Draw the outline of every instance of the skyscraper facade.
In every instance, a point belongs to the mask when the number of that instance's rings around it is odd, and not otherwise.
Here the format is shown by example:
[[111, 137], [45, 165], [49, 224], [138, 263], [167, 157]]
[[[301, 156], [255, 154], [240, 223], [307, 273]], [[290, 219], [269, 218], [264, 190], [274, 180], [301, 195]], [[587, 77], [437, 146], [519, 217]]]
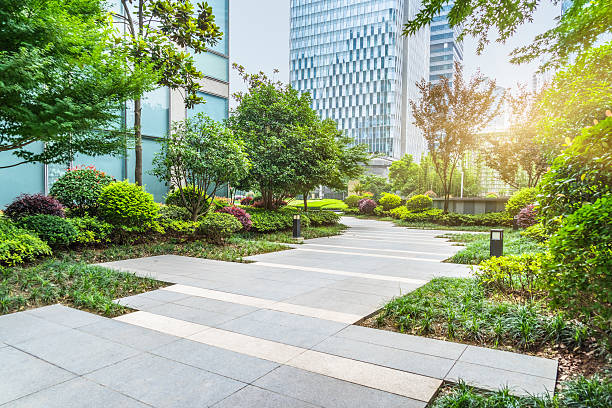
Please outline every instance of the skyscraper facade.
[[419, 4], [416, 0], [291, 0], [290, 45], [290, 80], [293, 87], [301, 92], [309, 92], [313, 100], [313, 108], [324, 118], [334, 119], [340, 128], [357, 143], [366, 143], [371, 151], [398, 158], [408, 151], [419, 156], [424, 148], [424, 142], [412, 123], [408, 101], [417, 94], [415, 82], [428, 76], [428, 31], [424, 30], [413, 37], [402, 37], [403, 25], [410, 16], [415, 14]]
[[463, 61], [463, 43], [457, 40], [462, 28], [458, 27], [451, 28], [448, 23], [447, 16], [454, 2], [451, 2], [443, 7], [439, 15], [435, 16], [430, 26], [430, 57], [429, 80], [435, 82], [443, 77], [452, 78], [454, 70], [454, 63], [457, 62], [461, 64]]

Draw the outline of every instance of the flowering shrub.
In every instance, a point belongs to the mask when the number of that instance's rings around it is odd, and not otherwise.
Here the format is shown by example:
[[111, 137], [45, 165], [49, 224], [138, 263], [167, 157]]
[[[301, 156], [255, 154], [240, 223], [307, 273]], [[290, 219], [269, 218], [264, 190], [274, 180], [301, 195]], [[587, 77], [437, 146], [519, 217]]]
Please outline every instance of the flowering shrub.
[[17, 197], [5, 210], [5, 215], [15, 220], [27, 216], [41, 214], [46, 214], [61, 217], [65, 217], [64, 209], [61, 203], [56, 199], [50, 196], [46, 196], [42, 194], [24, 194]]
[[83, 214], [87, 212], [94, 213], [97, 208], [97, 202], [103, 188], [112, 182], [115, 181], [113, 177], [106, 175], [103, 171], [96, 170], [94, 166], [71, 168], [54, 183], [50, 191], [50, 195], [54, 197], [65, 206], [71, 209], [77, 214]]
[[374, 200], [367, 198], [363, 198], [365, 199], [360, 200], [358, 205], [360, 213], [365, 214], [371, 214], [377, 206], [377, 204]]
[[382, 206], [384, 211], [389, 211], [400, 206], [401, 204], [401, 197], [397, 195], [389, 193], [382, 193], [382, 195], [379, 201], [380, 205]]
[[236, 218], [242, 224], [243, 230], [247, 231], [251, 229], [252, 223], [251, 219], [251, 215], [247, 213], [244, 209], [238, 207], [232, 206], [227, 206], [219, 209], [215, 212], [221, 213], [225, 213], [230, 214]]
[[517, 215], [524, 208], [529, 205], [535, 203], [537, 196], [537, 192], [535, 188], [524, 188], [519, 190], [512, 195], [506, 204], [505, 208], [508, 213], [513, 217]]
[[425, 195], [415, 195], [406, 202], [406, 206], [409, 211], [414, 212], [421, 212], [426, 210], [432, 207], [433, 201], [431, 198]]
[[246, 205], [244, 206], [250, 205], [254, 202], [253, 197], [244, 197], [240, 202], [241, 205]]
[[518, 214], [517, 222], [520, 227], [525, 228], [535, 225], [537, 222], [536, 218], [537, 216], [537, 212], [535, 209], [533, 204], [525, 206]]

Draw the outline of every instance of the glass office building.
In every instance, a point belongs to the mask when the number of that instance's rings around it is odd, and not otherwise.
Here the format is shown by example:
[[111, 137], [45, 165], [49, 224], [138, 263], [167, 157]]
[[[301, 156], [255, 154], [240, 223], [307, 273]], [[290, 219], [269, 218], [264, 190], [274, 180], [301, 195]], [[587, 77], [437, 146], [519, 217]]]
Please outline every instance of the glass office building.
[[[208, 4], [212, 6], [216, 21], [224, 35], [220, 41], [206, 53], [193, 56], [197, 67], [204, 75], [201, 95], [207, 103], [197, 105], [192, 109], [186, 109], [181, 92], [164, 88], [160, 88], [146, 94], [142, 101], [143, 169], [143, 181], [148, 192], [152, 193], [157, 201], [162, 201], [167, 192], [167, 187], [155, 177], [149, 174], [154, 155], [160, 148], [159, 140], [167, 134], [172, 122], [202, 112], [219, 121], [228, 117], [229, 103], [229, 0], [208, 0]], [[71, 163], [43, 165], [39, 163], [25, 164], [6, 169], [0, 169], [0, 208], [9, 203], [20, 193], [48, 193], [54, 181], [63, 174], [68, 166], [92, 165], [117, 179], [134, 181], [134, 150], [129, 148], [123, 156], [104, 156], [92, 157], [76, 155]], [[133, 108], [129, 102], [123, 111], [122, 122], [129, 127], [133, 125]], [[6, 166], [17, 162], [17, 158], [13, 157], [10, 152], [0, 152], [0, 166]], [[109, 2], [112, 12], [123, 13], [120, 0]], [[43, 143], [37, 143], [32, 148], [39, 151], [44, 148]]]
[[430, 65], [429, 80], [433, 82], [437, 81], [442, 77], [452, 78], [454, 70], [454, 63], [457, 62], [461, 64], [463, 61], [463, 43], [458, 41], [457, 39], [461, 31], [461, 27], [457, 27], [451, 28], [448, 23], [447, 16], [454, 2], [451, 2], [442, 8], [440, 14], [434, 17], [430, 27]]
[[424, 146], [422, 138], [412, 124], [408, 101], [415, 96], [416, 89], [415, 82], [428, 76], [428, 30], [424, 30], [416, 35], [408, 38], [401, 36], [403, 25], [410, 16], [415, 14], [420, 3], [416, 1], [397, 0], [291, 0], [290, 43], [290, 80], [293, 87], [301, 92], [309, 92], [313, 100], [313, 108], [324, 118], [331, 118], [357, 143], [366, 143], [371, 151], [398, 158], [407, 152], [420, 156]]

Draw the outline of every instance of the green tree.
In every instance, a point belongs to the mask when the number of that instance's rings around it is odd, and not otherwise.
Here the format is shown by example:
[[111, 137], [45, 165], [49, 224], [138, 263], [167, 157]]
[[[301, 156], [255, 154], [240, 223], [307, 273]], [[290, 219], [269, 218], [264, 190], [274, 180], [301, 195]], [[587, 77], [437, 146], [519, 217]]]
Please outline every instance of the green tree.
[[[127, 70], [121, 50], [112, 48], [111, 24], [99, 0], [0, 0], [0, 115], [0, 152], [11, 152], [17, 161], [2, 168], [11, 167], [30, 162], [68, 163], [75, 154], [98, 155], [123, 153], [125, 145], [125, 135], [117, 131], [101, 131], [105, 129], [116, 128], [122, 103], [140, 91], [145, 81], [141, 74], [130, 74]], [[41, 152], [35, 142], [45, 142], [45, 149]]]
[[[185, 106], [189, 108], [204, 101], [197, 93], [201, 88], [200, 81], [205, 74], [196, 69], [190, 52], [197, 53], [206, 52], [206, 47], [215, 44], [223, 35], [215, 23], [212, 9], [206, 2], [194, 4], [191, 0], [121, 0], [123, 13], [113, 15], [125, 30], [125, 35], [117, 38], [129, 59], [130, 66], [137, 72], [152, 72], [157, 74], [149, 79], [157, 86], [183, 90]], [[135, 159], [135, 180], [138, 185], [142, 185], [142, 146], [141, 117], [142, 111], [141, 94], [133, 98]]]
[[453, 78], [442, 78], [438, 84], [432, 84], [424, 80], [417, 84], [421, 95], [419, 101], [410, 100], [415, 125], [422, 131], [428, 147], [429, 155], [442, 184], [442, 192], [445, 200], [444, 205], [444, 212], [448, 211], [448, 205], [453, 183], [456, 168], [467, 152], [475, 146], [476, 135], [497, 113], [499, 109], [499, 99], [494, 93], [496, 85], [494, 81], [488, 80], [479, 73], [473, 76], [468, 83], [464, 80], [460, 66], [456, 63]]
[[272, 81], [262, 73], [248, 74], [243, 67], [233, 64], [235, 68], [248, 85], [248, 91], [234, 95], [239, 103], [229, 120], [230, 128], [243, 140], [251, 158], [252, 166], [246, 176], [238, 185], [241, 189], [254, 188], [260, 192], [266, 209], [273, 209], [276, 202], [285, 198], [294, 190], [301, 164], [298, 158], [302, 157], [300, 137], [304, 134], [297, 129], [312, 129], [318, 120], [316, 113], [311, 107], [311, 97], [307, 94], [301, 94], [288, 85]]
[[400, 191], [402, 195], [406, 196], [418, 190], [421, 190], [419, 183], [419, 174], [421, 170], [419, 164], [414, 162], [412, 155], [407, 154], [399, 160], [392, 163], [389, 170], [389, 178], [393, 191]]
[[[519, 63], [531, 61], [538, 58], [546, 60], [542, 68], [557, 67], [568, 61], [571, 56], [590, 47], [605, 34], [612, 32], [612, 3], [608, 0], [573, 0], [571, 6], [561, 17], [553, 28], [536, 36], [533, 42], [514, 51], [512, 62]], [[527, 22], [531, 22], [534, 14], [541, 2], [534, 0], [484, 0], [480, 1], [466, 0], [455, 0], [448, 14], [449, 25], [454, 28], [461, 28], [462, 36], [467, 34], [478, 39], [477, 51], [481, 52], [489, 41], [490, 32], [496, 32], [499, 37], [495, 40], [502, 43], [515, 34], [519, 26]], [[436, 15], [448, 4], [448, 0], [422, 0], [420, 12], [404, 26], [404, 35], [412, 35], [431, 23]]]
[[376, 200], [380, 199], [383, 192], [388, 192], [392, 189], [391, 185], [386, 177], [381, 176], [373, 174], [366, 174], [360, 178], [360, 182], [365, 190], [373, 194], [373, 198]]
[[[161, 151], [155, 155], [153, 174], [178, 189], [184, 207], [190, 211], [193, 221], [197, 221], [198, 217], [206, 213], [209, 209], [208, 202], [214, 198], [218, 188], [228, 183], [234, 183], [243, 178], [248, 169], [250, 164], [242, 142], [231, 131], [221, 124], [202, 114], [198, 114], [195, 118], [175, 123], [168, 137], [164, 139]], [[193, 186], [194, 194], [188, 194], [185, 186]]]

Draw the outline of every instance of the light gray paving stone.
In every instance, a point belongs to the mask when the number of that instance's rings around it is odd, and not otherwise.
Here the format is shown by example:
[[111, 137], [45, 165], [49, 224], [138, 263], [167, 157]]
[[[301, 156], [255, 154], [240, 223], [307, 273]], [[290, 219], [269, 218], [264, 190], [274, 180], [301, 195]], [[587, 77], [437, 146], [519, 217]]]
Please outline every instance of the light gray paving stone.
[[295, 329], [306, 330], [324, 334], [329, 336], [336, 333], [348, 325], [347, 324], [294, 314], [272, 310], [261, 309], [246, 316], [244, 318], [272, 324], [286, 326]]
[[143, 296], [155, 300], [165, 303], [170, 302], [175, 302], [179, 300], [184, 299], [189, 296], [184, 294], [166, 290], [162, 289], [151, 291], [143, 293], [139, 296]]
[[71, 328], [75, 328], [89, 324], [105, 320], [104, 317], [69, 307], [59, 304], [47, 306], [29, 310], [25, 313], [27, 313], [47, 321], [63, 325]]
[[465, 350], [467, 346], [463, 344], [450, 342], [388, 331], [359, 326], [351, 325], [339, 332], [336, 336], [385, 346], [398, 349], [436, 356], [448, 359], [458, 359]]
[[13, 345], [36, 338], [41, 338], [51, 334], [63, 331], [70, 330], [68, 327], [55, 323], [49, 322], [25, 312], [16, 313], [0, 316], [0, 340], [7, 344]]
[[376, 306], [361, 305], [357, 304], [344, 302], [333, 298], [308, 295], [302, 295], [284, 300], [285, 303], [318, 308], [340, 312], [366, 316], [374, 312], [380, 308]]
[[162, 305], [153, 307], [147, 309], [148, 312], [169, 317], [203, 325], [210, 326], [218, 325], [236, 318], [236, 316], [216, 312], [212, 312], [207, 310], [194, 308], [173, 303], [167, 303]]
[[134, 295], [132, 296], [126, 297], [115, 300], [115, 303], [128, 307], [139, 310], [147, 310], [153, 307], [159, 306], [165, 304], [165, 302], [158, 301], [141, 295]]
[[269, 361], [204, 344], [185, 339], [170, 343], [151, 351], [151, 353], [176, 361], [231, 378], [243, 382], [250, 383], [279, 366], [279, 364]]
[[39, 359], [12, 347], [5, 347], [0, 349], [0, 405], [67, 380], [73, 378], [74, 374]]
[[425, 408], [425, 403], [400, 396], [317, 374], [287, 366], [282, 366], [256, 381], [253, 385], [322, 407], [331, 408], [378, 408], [382, 407], [389, 408]]
[[316, 408], [317, 406], [292, 398], [260, 388], [252, 386], [247, 386], [218, 403], [213, 406], [213, 408], [294, 408]]
[[30, 395], [24, 397], [10, 403], [10, 408], [31, 408], [35, 407], [54, 408], [141, 408], [151, 407], [136, 400], [80, 377], [45, 389]]
[[221, 313], [238, 317], [251, 313], [259, 309], [255, 307], [212, 299], [196, 296], [189, 296], [189, 297], [173, 302], [174, 303], [193, 308], [205, 310], [218, 313]]
[[319, 351], [339, 356], [383, 366], [440, 379], [443, 379], [448, 373], [454, 364], [456, 360], [449, 359], [397, 349], [387, 347], [339, 337], [330, 337], [317, 345], [312, 349]]
[[498, 390], [507, 386], [513, 394], [520, 395], [527, 395], [553, 393], [556, 380], [524, 374], [465, 362], [457, 362], [445, 379], [452, 382], [457, 382], [461, 380], [476, 387], [491, 390]]
[[56, 333], [18, 344], [18, 348], [26, 352], [74, 373], [83, 374], [117, 362], [140, 353], [138, 350], [73, 329]]
[[557, 368], [558, 364], [556, 360], [503, 351], [469, 345], [458, 361], [477, 364], [536, 376], [543, 377], [555, 380], [557, 377]]
[[171, 360], [150, 354], [143, 354], [136, 357], [102, 369], [87, 375], [87, 378], [138, 400], [157, 407], [177, 408], [210, 406], [232, 394], [246, 385], [240, 382], [209, 372]]
[[179, 340], [180, 338], [153, 330], [112, 319], [105, 319], [104, 321], [81, 327], [77, 330], [102, 338], [142, 351], [147, 351], [175, 341]]

